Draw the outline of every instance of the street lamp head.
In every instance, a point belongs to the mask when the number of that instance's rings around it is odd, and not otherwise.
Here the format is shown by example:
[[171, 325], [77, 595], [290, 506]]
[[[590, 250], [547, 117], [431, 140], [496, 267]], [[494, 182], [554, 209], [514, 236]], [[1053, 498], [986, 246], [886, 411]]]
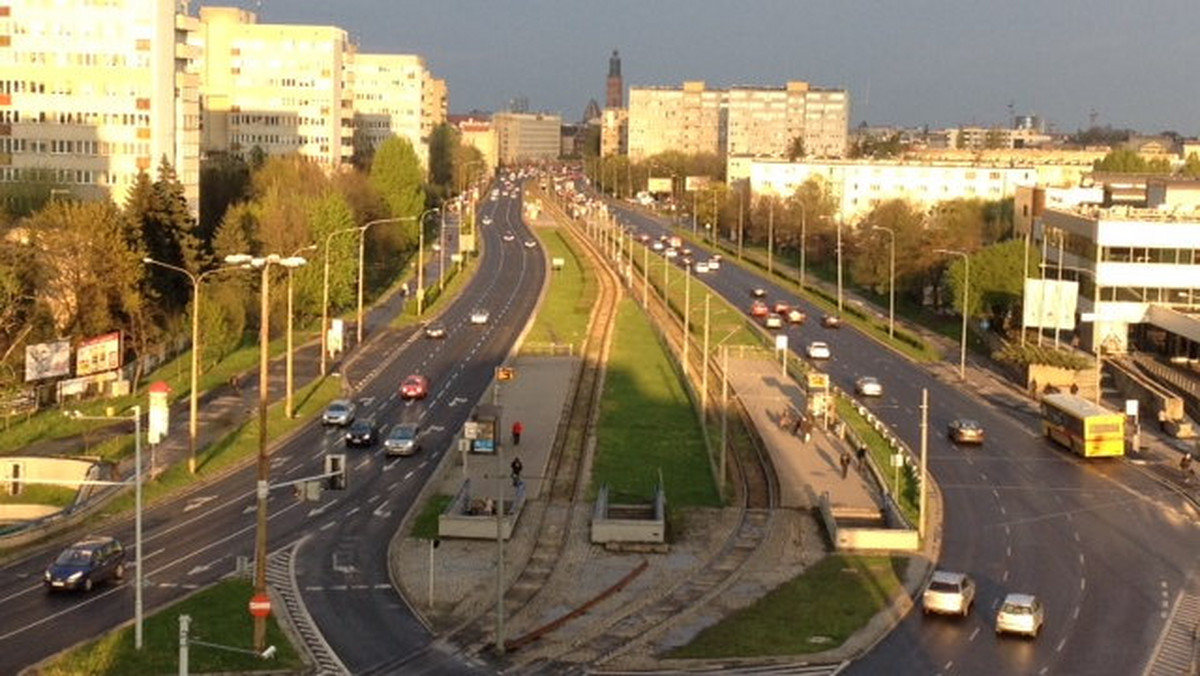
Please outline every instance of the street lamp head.
[[231, 265], [246, 265], [251, 263], [254, 259], [250, 254], [231, 254], [224, 257], [224, 262]]
[[271, 262], [273, 262], [283, 267], [290, 268], [297, 268], [307, 264], [307, 259], [300, 256], [293, 256], [284, 258]]

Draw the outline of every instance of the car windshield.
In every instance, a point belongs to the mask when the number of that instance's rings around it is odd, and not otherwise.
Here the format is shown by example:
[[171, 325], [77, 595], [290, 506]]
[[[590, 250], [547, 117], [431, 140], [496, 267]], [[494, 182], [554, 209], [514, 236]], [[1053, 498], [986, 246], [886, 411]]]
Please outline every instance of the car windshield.
[[415, 435], [415, 428], [401, 426], [392, 431], [391, 438], [395, 440], [404, 441], [413, 439]]
[[1014, 603], [1005, 603], [1002, 608], [1003, 613], [1011, 615], [1028, 615], [1032, 614], [1032, 608], [1028, 606]]
[[56, 560], [56, 564], [61, 565], [85, 565], [92, 561], [95, 553], [91, 550], [74, 548], [70, 548], [62, 552]]
[[340, 403], [334, 403], [329, 406], [328, 411], [334, 414], [338, 414], [346, 412], [348, 409], [347, 405]]
[[936, 592], [947, 593], [956, 593], [960, 590], [958, 584], [945, 581], [939, 581], [935, 580], [929, 585], [929, 590]]

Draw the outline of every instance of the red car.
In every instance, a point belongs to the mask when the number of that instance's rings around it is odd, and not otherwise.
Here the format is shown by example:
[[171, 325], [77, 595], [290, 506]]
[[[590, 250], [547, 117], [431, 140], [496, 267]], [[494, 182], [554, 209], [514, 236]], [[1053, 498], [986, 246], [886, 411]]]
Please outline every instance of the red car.
[[428, 380], [423, 376], [414, 374], [405, 378], [400, 388], [400, 394], [403, 399], [422, 399], [426, 397], [428, 393]]
[[789, 311], [790, 311], [791, 307], [788, 303], [781, 301], [776, 301], [773, 306], [773, 312], [782, 315], [786, 316]]
[[764, 303], [760, 301], [756, 301], [751, 305], [750, 312], [751, 316], [758, 318], [766, 317], [770, 312], [770, 308]]

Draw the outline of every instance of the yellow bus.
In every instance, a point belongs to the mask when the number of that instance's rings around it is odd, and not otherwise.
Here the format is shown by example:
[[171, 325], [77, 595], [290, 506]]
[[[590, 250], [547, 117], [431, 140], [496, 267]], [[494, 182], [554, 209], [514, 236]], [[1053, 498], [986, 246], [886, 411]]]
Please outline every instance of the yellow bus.
[[1045, 436], [1083, 457], [1104, 457], [1125, 455], [1125, 416], [1101, 407], [1092, 402], [1072, 394], [1057, 393], [1044, 396], [1042, 400], [1042, 425]]

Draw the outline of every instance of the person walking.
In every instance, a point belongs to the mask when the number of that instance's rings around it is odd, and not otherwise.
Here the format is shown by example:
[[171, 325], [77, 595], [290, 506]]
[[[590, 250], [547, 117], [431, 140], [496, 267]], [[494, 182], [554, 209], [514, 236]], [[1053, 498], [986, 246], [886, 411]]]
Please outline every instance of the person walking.
[[856, 449], [857, 468], [860, 472], [865, 468], [867, 449], [865, 445], [861, 445]]
[[520, 475], [523, 468], [523, 465], [519, 458], [515, 458], [510, 465], [512, 482], [514, 487], [520, 486]]
[[515, 421], [512, 426], [511, 430], [512, 438], [514, 446], [519, 445], [521, 436], [524, 430], [523, 424], [519, 421]]
[[1179, 463], [1179, 468], [1183, 476], [1183, 481], [1186, 483], [1190, 482], [1191, 477], [1193, 474], [1191, 467], [1193, 459], [1190, 452], [1183, 455]]
[[843, 448], [840, 457], [841, 472], [843, 480], [847, 477], [849, 468], [851, 463], [851, 455]]

